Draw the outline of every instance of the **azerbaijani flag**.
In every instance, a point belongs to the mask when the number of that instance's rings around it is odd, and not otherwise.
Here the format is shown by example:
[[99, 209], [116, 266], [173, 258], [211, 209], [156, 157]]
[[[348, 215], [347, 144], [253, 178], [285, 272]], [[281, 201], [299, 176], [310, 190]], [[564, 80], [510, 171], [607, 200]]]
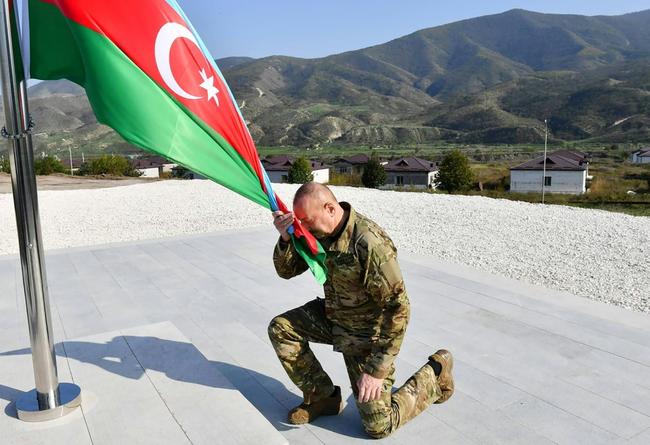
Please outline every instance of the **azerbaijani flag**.
[[[23, 64], [28, 77], [47, 80], [66, 78], [85, 88], [89, 101], [99, 121], [111, 127], [130, 143], [162, 156], [201, 174], [271, 210], [288, 210], [274, 192], [238, 106], [213, 58], [175, 0], [24, 0], [20, 25]], [[315, 238], [296, 221], [293, 227], [292, 237], [294, 245], [321, 284], [325, 281], [325, 252]]]

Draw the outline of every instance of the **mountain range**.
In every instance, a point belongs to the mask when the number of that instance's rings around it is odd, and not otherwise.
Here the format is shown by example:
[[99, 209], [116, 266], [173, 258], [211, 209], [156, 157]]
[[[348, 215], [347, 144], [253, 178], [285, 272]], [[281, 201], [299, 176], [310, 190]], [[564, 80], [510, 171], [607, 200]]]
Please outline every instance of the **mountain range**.
[[[610, 143], [650, 141], [650, 10], [617, 16], [590, 16], [545, 14], [518, 9], [422, 30], [380, 45], [315, 59], [274, 56], [257, 59], [234, 57], [217, 61], [236, 97], [257, 144], [311, 146], [330, 143], [380, 145], [450, 142], [467, 143], [537, 143], [544, 140], [544, 119], [548, 120], [551, 139]], [[56, 81], [39, 84], [30, 89], [33, 114], [40, 122], [43, 135], [58, 131], [72, 132], [89, 145], [96, 139], [108, 145], [116, 141], [110, 130], [96, 123], [81, 89], [69, 83]]]

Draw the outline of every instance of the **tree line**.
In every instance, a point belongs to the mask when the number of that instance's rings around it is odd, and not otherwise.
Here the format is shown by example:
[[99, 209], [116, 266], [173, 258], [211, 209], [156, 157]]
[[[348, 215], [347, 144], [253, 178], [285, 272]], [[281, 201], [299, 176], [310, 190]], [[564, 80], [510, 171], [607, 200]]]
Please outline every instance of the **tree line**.
[[[135, 168], [130, 160], [122, 156], [106, 155], [102, 155], [101, 157], [90, 160], [81, 164], [79, 168], [73, 174], [83, 176], [109, 175], [112, 176], [125, 176], [136, 177], [142, 174]], [[46, 156], [34, 160], [34, 171], [36, 175], [49, 175], [57, 173], [64, 174], [71, 174], [70, 168], [66, 166], [57, 158], [53, 156]], [[0, 171], [7, 173], [11, 173], [10, 160], [4, 157], [0, 161]]]

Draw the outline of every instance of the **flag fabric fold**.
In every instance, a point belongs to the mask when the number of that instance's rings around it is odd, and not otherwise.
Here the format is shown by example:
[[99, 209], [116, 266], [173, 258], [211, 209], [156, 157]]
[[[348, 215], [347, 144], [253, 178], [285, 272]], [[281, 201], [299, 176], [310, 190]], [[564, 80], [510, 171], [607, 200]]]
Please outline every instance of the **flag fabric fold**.
[[[240, 110], [222, 74], [200, 38], [175, 0], [108, 1], [102, 0], [25, 0], [20, 18], [22, 53], [26, 76], [42, 80], [68, 79], [83, 87], [99, 122], [109, 125], [126, 140], [146, 150], [167, 158], [212, 180], [273, 211], [288, 209], [274, 192]], [[296, 221], [291, 231], [294, 245], [320, 284], [324, 283], [326, 275], [324, 250], [313, 236]]]

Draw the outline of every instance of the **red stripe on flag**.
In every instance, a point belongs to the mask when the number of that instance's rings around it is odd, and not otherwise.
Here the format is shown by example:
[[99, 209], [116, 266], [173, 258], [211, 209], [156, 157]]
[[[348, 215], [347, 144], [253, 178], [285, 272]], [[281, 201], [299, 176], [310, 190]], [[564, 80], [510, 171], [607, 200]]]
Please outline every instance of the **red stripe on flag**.
[[[155, 49], [156, 39], [162, 27], [168, 23], [175, 23], [189, 30], [190, 28], [181, 16], [164, 0], [117, 1], [95, 0], [40, 0], [56, 6], [68, 19], [107, 37], [143, 71], [160, 86], [223, 137], [251, 166], [259, 178], [262, 189], [266, 191], [258, 155], [253, 141], [231, 98], [226, 86], [199, 47], [188, 38], [180, 37], [174, 39], [169, 48], [172, 82], [169, 82], [170, 76], [164, 77], [156, 60]], [[215, 91], [209, 88], [211, 83], [218, 91], [216, 98], [207, 94]], [[196, 100], [185, 96], [201, 97]], [[150, 110], [153, 116], [157, 110]]]
[[[254, 143], [232, 100], [225, 84], [197, 45], [185, 37], [175, 39], [169, 49], [171, 74], [177, 85], [170, 86], [159, 69], [155, 53], [156, 38], [164, 25], [174, 23], [189, 29], [188, 23], [164, 0], [142, 0], [135, 2], [120, 0], [38, 0], [55, 6], [70, 20], [104, 36], [114, 43], [124, 54], [161, 87], [222, 136], [251, 166], [257, 175], [263, 190], [268, 193]], [[319, 252], [315, 238], [296, 221], [294, 225], [295, 237], [304, 238], [313, 255]], [[211, 78], [217, 91], [218, 104], [206, 94], [211, 90], [202, 88], [200, 84]], [[276, 196], [280, 209], [285, 212], [289, 211], [282, 201]], [[201, 96], [201, 99], [191, 99], [184, 95]], [[157, 110], [151, 110], [153, 119]], [[178, 94], [178, 90], [179, 86], [183, 94]], [[203, 69], [205, 76], [199, 74]]]

